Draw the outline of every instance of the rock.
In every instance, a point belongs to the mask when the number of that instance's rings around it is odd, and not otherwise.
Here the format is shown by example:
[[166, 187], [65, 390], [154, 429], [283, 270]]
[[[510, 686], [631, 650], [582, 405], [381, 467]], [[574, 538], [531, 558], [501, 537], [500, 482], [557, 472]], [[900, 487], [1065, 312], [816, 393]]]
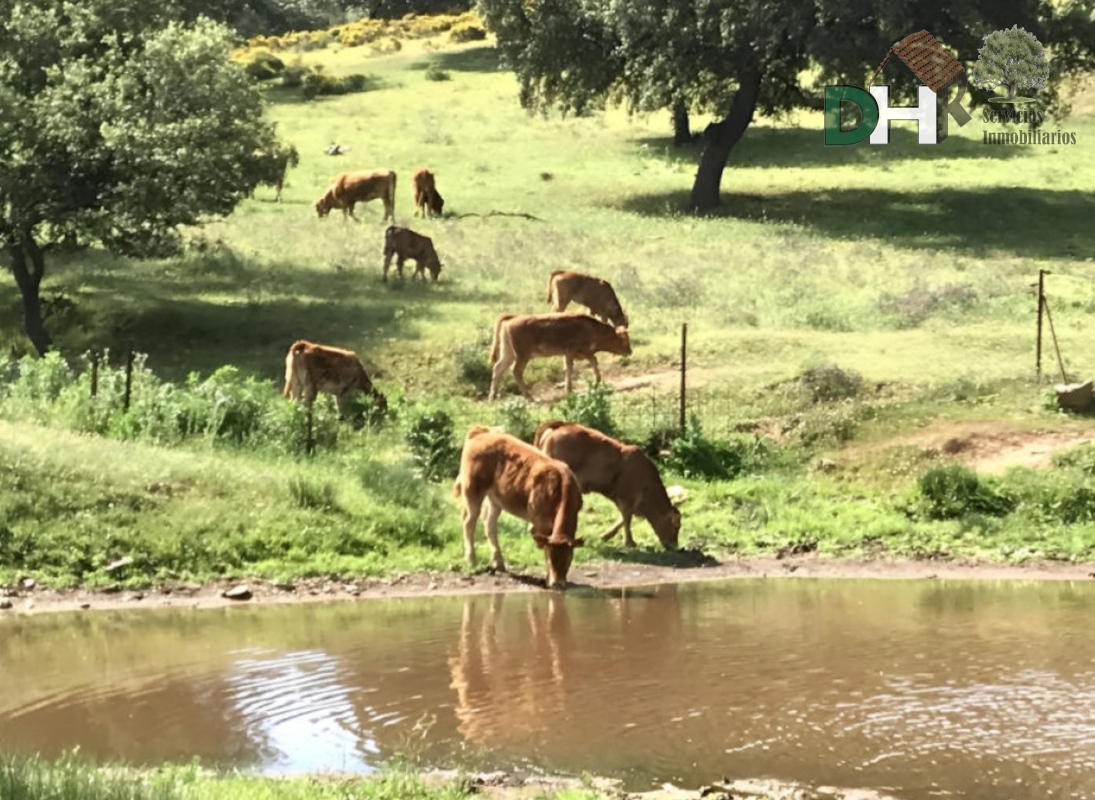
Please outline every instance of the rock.
[[438, 588], [438, 584], [435, 582], [430, 582], [428, 586], [428, 590], [435, 590]]
[[1055, 388], [1058, 398], [1058, 407], [1064, 410], [1077, 411], [1085, 411], [1090, 409], [1095, 402], [1092, 380], [1079, 384], [1057, 384]]
[[280, 591], [287, 592], [295, 592], [296, 588], [295, 584], [288, 582], [279, 582], [274, 584], [274, 588]]
[[0, 600], [0, 610], [9, 610], [13, 607], [13, 603], [9, 599]]
[[251, 591], [247, 585], [243, 584], [229, 588], [223, 591], [221, 596], [227, 599], [239, 601], [245, 601], [251, 599], [253, 595]]
[[143, 592], [138, 592], [134, 593], [127, 598], [128, 601], [138, 601], [143, 600], [145, 596]]
[[86, 602], [81, 604], [80, 604], [79, 608], [82, 610], [86, 610], [90, 609], [91, 605], [91, 604]]
[[36, 585], [36, 581], [31, 578], [24, 578], [21, 583], [23, 589], [33, 589]]

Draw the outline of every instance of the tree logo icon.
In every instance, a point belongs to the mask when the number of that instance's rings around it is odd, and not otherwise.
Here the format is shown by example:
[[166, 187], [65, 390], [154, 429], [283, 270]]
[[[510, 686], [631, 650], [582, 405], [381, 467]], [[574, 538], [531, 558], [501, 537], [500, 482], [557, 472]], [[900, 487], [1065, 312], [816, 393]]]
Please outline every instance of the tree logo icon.
[[975, 85], [987, 88], [1006, 87], [1008, 94], [1004, 96], [990, 98], [990, 102], [1015, 104], [1032, 102], [1034, 98], [1015, 96], [1016, 87], [1036, 89], [1044, 88], [1049, 78], [1049, 68], [1044, 48], [1034, 35], [1017, 26], [1008, 29], [998, 30], [984, 37], [984, 45], [979, 51], [979, 57], [971, 72], [971, 79]]

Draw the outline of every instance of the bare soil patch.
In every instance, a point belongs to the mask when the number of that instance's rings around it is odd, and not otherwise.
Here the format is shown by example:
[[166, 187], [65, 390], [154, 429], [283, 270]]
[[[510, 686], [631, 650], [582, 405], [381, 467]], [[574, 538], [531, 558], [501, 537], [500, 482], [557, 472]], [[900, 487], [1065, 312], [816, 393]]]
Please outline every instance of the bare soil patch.
[[[220, 581], [203, 585], [168, 585], [142, 590], [98, 591], [15, 586], [0, 590], [0, 604], [11, 604], [3, 615], [77, 611], [164, 608], [199, 609], [278, 604], [325, 602], [355, 602], [381, 598], [470, 595], [483, 593], [545, 591], [543, 575], [539, 572], [502, 574], [442, 572], [412, 573], [385, 579], [308, 579], [285, 584], [259, 580]], [[743, 578], [855, 578], [933, 580], [982, 579], [1091, 581], [1095, 576], [1095, 563], [1035, 562], [1020, 564], [996, 564], [961, 560], [943, 561], [880, 558], [876, 559], [829, 558], [812, 554], [717, 559], [684, 551], [677, 565], [599, 561], [579, 565], [572, 570], [567, 592], [605, 592], [629, 586]], [[245, 585], [247, 599], [229, 599], [223, 593]]]
[[1051, 428], [1025, 428], [1003, 420], [963, 421], [957, 422], [940, 420], [913, 434], [901, 435], [865, 445], [846, 448], [840, 455], [840, 462], [867, 460], [891, 449], [913, 446], [923, 449], [926, 455], [937, 455], [953, 458], [984, 474], [998, 474], [1016, 466], [1037, 469], [1050, 468], [1054, 452], [1095, 440], [1095, 425], [1082, 421], [1069, 421]]

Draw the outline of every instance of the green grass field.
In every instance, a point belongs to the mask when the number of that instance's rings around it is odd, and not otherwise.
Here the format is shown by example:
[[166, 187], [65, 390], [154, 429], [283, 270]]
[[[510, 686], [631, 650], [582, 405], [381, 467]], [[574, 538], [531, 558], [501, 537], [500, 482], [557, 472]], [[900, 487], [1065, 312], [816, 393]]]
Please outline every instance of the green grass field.
[[[271, 87], [269, 108], [283, 138], [300, 149], [301, 165], [290, 172], [281, 205], [264, 186], [231, 217], [191, 233], [191, 246], [182, 258], [140, 262], [96, 252], [50, 253], [44, 294], [51, 304], [50, 328], [61, 351], [72, 358], [90, 347], [146, 352], [148, 369], [169, 382], [231, 364], [270, 387], [264, 403], [277, 404], [285, 350], [297, 337], [354, 348], [376, 375], [379, 388], [407, 405], [440, 403], [458, 424], [507, 422], [503, 404], [479, 401], [492, 322], [500, 311], [546, 311], [546, 279], [552, 269], [575, 268], [610, 279], [630, 316], [633, 357], [602, 359], [620, 429], [637, 440], [673, 423], [681, 324], [688, 323], [691, 406], [709, 434], [723, 436], [774, 418], [793, 428], [782, 451], [738, 480], [708, 482], [669, 472], [689, 489], [682, 544], [743, 553], [802, 548], [833, 554], [964, 555], [998, 559], [1091, 558], [1095, 515], [1084, 458], [1047, 476], [1018, 471], [1001, 490], [1013, 500], [1009, 513], [989, 513], [971, 500], [963, 514], [918, 515], [909, 509], [911, 484], [932, 461], [888, 452], [856, 473], [820, 474], [808, 465], [846, 444], [892, 436], [935, 419], [1004, 419], [1026, 426], [1059, 424], [1034, 377], [1035, 304], [1031, 286], [1044, 268], [1055, 329], [1068, 375], [1088, 377], [1095, 365], [1086, 330], [1095, 302], [1091, 94], [1079, 92], [1074, 116], [1046, 129], [1076, 132], [1076, 146], [987, 146], [980, 117], [936, 147], [918, 146], [913, 131], [895, 124], [889, 147], [824, 148], [819, 113], [756, 121], [730, 159], [720, 214], [697, 219], [684, 211], [699, 150], [670, 146], [668, 113], [630, 120], [618, 110], [579, 119], [530, 116], [519, 108], [515, 76], [500, 69], [491, 44], [410, 40], [397, 53], [371, 57], [366, 47], [312, 51], [300, 57], [334, 75], [369, 73], [379, 89], [305, 102], [297, 91]], [[131, 582], [226, 575], [367, 574], [459, 566], [459, 522], [445, 482], [429, 486], [413, 476], [401, 429], [340, 433], [337, 447], [310, 461], [261, 447], [223, 447], [207, 442], [114, 441], [75, 432], [67, 411], [8, 397], [0, 412], [0, 583], [28, 574], [59, 584], [113, 582], [102, 567], [121, 556], [135, 557]], [[432, 236], [445, 266], [438, 285], [381, 283], [383, 225], [379, 202], [357, 207], [360, 222], [317, 218], [312, 204], [336, 172], [376, 166], [398, 172], [396, 221]], [[794, 389], [803, 371], [828, 363], [863, 375], [863, 388], [839, 402], [805, 400]], [[413, 220], [410, 174], [420, 164], [432, 168], [447, 202], [445, 219]], [[15, 286], [0, 283], [0, 347], [16, 357], [26, 352]], [[535, 397], [555, 396], [562, 364], [539, 361], [528, 369]], [[539, 554], [511, 519], [505, 552], [517, 566], [540, 564]], [[592, 497], [591, 530], [611, 524], [612, 506]], [[1047, 327], [1042, 382], [1059, 378]], [[578, 559], [626, 557], [615, 547], [593, 543]], [[335, 159], [321, 149], [334, 141], [353, 148]], [[535, 420], [553, 412], [543, 401], [529, 411]], [[653, 540], [640, 522], [639, 542]]]

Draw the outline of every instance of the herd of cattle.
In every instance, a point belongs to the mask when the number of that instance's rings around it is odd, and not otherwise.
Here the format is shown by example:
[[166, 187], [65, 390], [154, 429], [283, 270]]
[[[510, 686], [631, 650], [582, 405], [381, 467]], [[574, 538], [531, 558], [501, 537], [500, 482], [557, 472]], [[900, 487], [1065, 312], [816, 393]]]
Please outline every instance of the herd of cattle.
[[[584, 543], [576, 533], [584, 492], [603, 494], [617, 506], [621, 517], [602, 537], [607, 540], [623, 529], [626, 546], [635, 546], [630, 524], [634, 515], [647, 519], [664, 548], [677, 549], [681, 515], [670, 498], [654, 464], [641, 449], [575, 423], [553, 420], [538, 427], [531, 445], [499, 429], [474, 424], [466, 434], [453, 495], [461, 500], [465, 559], [475, 565], [474, 533], [480, 516], [484, 520], [493, 570], [507, 570], [497, 537], [497, 522], [502, 510], [530, 523], [532, 536], [544, 553], [548, 587], [565, 587], [574, 549]], [[591, 365], [597, 383], [602, 382], [596, 353], [631, 354], [628, 320], [611, 285], [601, 278], [560, 269], [550, 274], [546, 294], [553, 311], [542, 314], [502, 313], [496, 318], [489, 360], [492, 371], [489, 399], [495, 399], [505, 371], [512, 366], [515, 382], [524, 396], [532, 397], [522, 374], [532, 358], [564, 357], [566, 392], [572, 391], [574, 360], [583, 358]], [[299, 339], [290, 347], [285, 360], [284, 396], [310, 407], [320, 392], [333, 395], [341, 415], [347, 414], [349, 399], [360, 392], [372, 398], [376, 407], [386, 411], [387, 399], [375, 388], [356, 352]], [[320, 218], [337, 208], [352, 218], [355, 204], [380, 199], [385, 207], [383, 221], [394, 220], [396, 173], [390, 170], [343, 173], [333, 178], [314, 206]], [[400, 278], [406, 258], [416, 261], [415, 277], [429, 270], [435, 282], [442, 268], [431, 238], [392, 224], [385, 232], [384, 281], [394, 256]], [[415, 216], [441, 215], [444, 203], [431, 171], [421, 167], [413, 173]], [[570, 302], [586, 306], [592, 314], [565, 312]]]

